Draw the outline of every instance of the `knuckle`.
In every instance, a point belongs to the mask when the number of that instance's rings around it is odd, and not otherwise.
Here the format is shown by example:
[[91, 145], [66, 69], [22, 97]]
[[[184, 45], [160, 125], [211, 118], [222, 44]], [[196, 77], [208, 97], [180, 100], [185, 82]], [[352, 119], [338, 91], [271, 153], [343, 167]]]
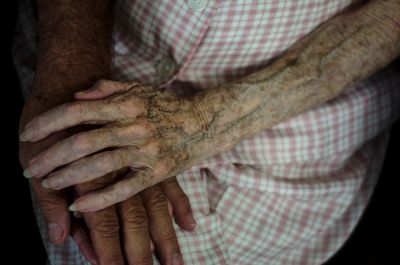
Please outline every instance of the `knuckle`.
[[42, 153], [37, 161], [40, 161], [35, 163], [37, 163], [43, 168], [51, 167], [53, 165], [58, 163], [60, 159], [60, 155], [54, 155], [53, 150], [54, 149], [50, 149]]
[[147, 195], [147, 203], [149, 206], [151, 212], [168, 212], [168, 207], [167, 200], [165, 196], [162, 192], [154, 191], [150, 191]]
[[130, 197], [131, 197], [132, 193], [132, 189], [131, 186], [127, 185], [116, 185], [117, 190], [118, 188], [118, 193], [120, 198], [126, 199]]
[[125, 208], [125, 210], [123, 214], [127, 217], [124, 218], [124, 224], [125, 228], [129, 231], [135, 231], [140, 230], [147, 231], [148, 227], [148, 218], [145, 210], [143, 207], [142, 209], [138, 208], [130, 207], [129, 209]]
[[147, 138], [154, 134], [152, 134], [152, 132], [151, 125], [147, 125], [143, 126], [140, 122], [128, 126], [122, 130], [121, 131], [120, 133], [125, 136], [127, 135], [132, 138], [133, 135], [136, 140], [138, 139], [136, 138]]
[[81, 110], [80, 104], [78, 103], [69, 103], [64, 105], [64, 111], [65, 115], [72, 115], [79, 114]]
[[39, 116], [39, 117], [35, 119], [34, 126], [33, 124], [32, 128], [37, 129], [37, 128], [41, 128], [45, 125], [47, 125], [47, 120], [48, 118], [43, 116]]
[[141, 146], [141, 151], [153, 157], [158, 157], [161, 153], [161, 147], [160, 143], [156, 140], [155, 140], [150, 143], [142, 147]]
[[52, 196], [38, 196], [38, 201], [40, 206], [42, 210], [46, 216], [58, 216], [60, 212], [64, 210], [63, 205], [65, 205], [65, 200]]
[[142, 134], [145, 136], [146, 135], [151, 135], [155, 133], [155, 129], [154, 127], [149, 121], [142, 119], [137, 125], [137, 130]]
[[175, 162], [173, 160], [166, 158], [168, 159], [162, 159], [157, 161], [157, 171], [159, 172], [157, 177], [161, 179], [162, 180], [166, 180], [164, 179], [168, 178], [168, 175], [173, 167]]
[[130, 125], [129, 126], [118, 128], [119, 129], [110, 130], [110, 134], [112, 135], [114, 139], [117, 139], [117, 141], [123, 144], [127, 144], [131, 142], [129, 141], [135, 131], [134, 128], [134, 126]]
[[75, 182], [74, 181], [73, 176], [72, 178], [70, 174], [64, 172], [60, 172], [60, 173], [53, 177], [48, 179], [48, 185], [53, 188], [58, 189], [62, 188], [60, 187], [65, 187], [69, 185], [72, 185], [70, 184]]
[[153, 263], [153, 259], [151, 254], [144, 253], [140, 253], [134, 256], [130, 254], [127, 255], [127, 258], [129, 262], [129, 265], [152, 265]]
[[[151, 186], [153, 185], [151, 178], [152, 174], [148, 174], [150, 173], [150, 170], [146, 168], [144, 169], [140, 169], [133, 179], [133, 189], [142, 188], [141, 190]], [[146, 201], [147, 197], [147, 191], [145, 191], [141, 194], [145, 195], [143, 197]]]
[[119, 234], [119, 230], [120, 228], [118, 220], [115, 215], [111, 208], [106, 208], [106, 209], [95, 212], [90, 219], [89, 226], [90, 229], [99, 233], [104, 237], [107, 238], [113, 238]]
[[139, 231], [147, 231], [148, 227], [148, 219], [140, 216], [135, 215], [128, 218], [124, 221], [126, 222], [124, 225], [127, 232], [131, 233]]
[[121, 265], [125, 264], [124, 262], [124, 258], [122, 254], [123, 253], [109, 253], [105, 254], [99, 254], [100, 258], [100, 260], [104, 260], [102, 261], [104, 262], [100, 261], [101, 264], [114, 265]]
[[177, 244], [178, 240], [175, 232], [172, 227], [172, 229], [170, 230], [165, 231], [160, 235], [159, 236], [159, 240], [164, 242], [168, 242], [173, 244]]
[[90, 150], [93, 144], [92, 145], [92, 140], [84, 134], [82, 133], [80, 134], [79, 134], [72, 139], [72, 141], [71, 145], [73, 150], [79, 151], [83, 151]]
[[96, 161], [97, 165], [97, 169], [98, 168], [103, 172], [108, 172], [113, 171], [114, 167], [114, 162], [113, 155], [109, 153], [104, 153], [104, 154], [101, 158]]

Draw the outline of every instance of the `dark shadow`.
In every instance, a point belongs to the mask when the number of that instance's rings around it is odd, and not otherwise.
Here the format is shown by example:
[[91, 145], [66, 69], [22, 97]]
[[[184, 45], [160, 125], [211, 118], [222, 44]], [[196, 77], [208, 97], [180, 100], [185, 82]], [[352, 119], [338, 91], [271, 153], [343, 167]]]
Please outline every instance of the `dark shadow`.
[[[2, 70], [4, 75], [5, 81], [1, 89], [10, 91], [12, 93], [7, 93], [7, 101], [4, 96], [3, 101], [7, 106], [6, 116], [12, 118], [10, 125], [6, 130], [11, 132], [11, 136], [7, 141], [12, 147], [12, 154], [7, 157], [13, 159], [9, 162], [13, 169], [4, 178], [6, 182], [6, 187], [10, 187], [10, 191], [6, 190], [7, 194], [11, 194], [7, 201], [3, 201], [9, 208], [9, 210], [4, 210], [5, 216], [1, 218], [6, 220], [11, 224], [5, 227], [7, 238], [3, 243], [6, 244], [6, 250], [2, 256], [3, 264], [45, 264], [47, 259], [41, 239], [37, 227], [30, 201], [28, 182], [23, 176], [18, 157], [18, 128], [19, 118], [23, 104], [22, 95], [20, 91], [18, 80], [12, 61], [11, 52], [11, 48], [16, 19], [17, 1], [8, 1], [7, 14], [7, 18], [6, 31], [3, 31], [5, 43], [2, 47], [6, 51], [6, 55], [3, 57], [5, 64]], [[8, 104], [8, 95], [11, 95], [12, 99], [13, 104]]]
[[[400, 192], [398, 183], [400, 158], [398, 154], [400, 146], [400, 121], [397, 121], [393, 127], [384, 165], [382, 171], [378, 184], [364, 215], [353, 234], [339, 252], [328, 262], [324, 265], [344, 265], [348, 264], [357, 265], [391, 265], [400, 264], [400, 257], [399, 255], [400, 245], [398, 241], [400, 233], [400, 218], [397, 213], [399, 208], [399, 196]], [[400, 59], [395, 63], [400, 66]], [[400, 75], [400, 67], [398, 68]]]

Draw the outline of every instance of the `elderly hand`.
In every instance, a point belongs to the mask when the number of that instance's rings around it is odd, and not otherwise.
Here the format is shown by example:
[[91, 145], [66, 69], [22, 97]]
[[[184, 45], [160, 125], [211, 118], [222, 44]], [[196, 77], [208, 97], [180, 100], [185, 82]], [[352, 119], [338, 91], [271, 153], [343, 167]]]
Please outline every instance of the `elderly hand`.
[[125, 200], [140, 191], [179, 173], [191, 166], [195, 158], [201, 151], [192, 148], [191, 143], [202, 137], [204, 118], [199, 104], [192, 100], [181, 99], [171, 93], [154, 90], [152, 87], [142, 86], [137, 83], [126, 83], [110, 81], [99, 81], [90, 89], [76, 94], [77, 101], [59, 106], [38, 116], [29, 123], [20, 137], [21, 141], [30, 141], [35, 142], [43, 139], [55, 132], [81, 124], [102, 124], [101, 128], [77, 134], [54, 145], [36, 157], [23, 174], [27, 177], [39, 178], [51, 173], [42, 183], [44, 187], [59, 190], [72, 185], [89, 181], [126, 167], [130, 167], [135, 173], [129, 173], [124, 178], [108, 187], [85, 195], [76, 200], [70, 209], [84, 212], [95, 211]]
[[[31, 184], [36, 196], [44, 218], [47, 225], [48, 235], [49, 240], [55, 244], [62, 244], [70, 234], [77, 243], [81, 251], [85, 258], [93, 263], [96, 261], [96, 256], [91, 243], [85, 231], [85, 228], [79, 224], [76, 220], [70, 218], [70, 212], [68, 209], [68, 202], [67, 198], [71, 190], [56, 191], [43, 188], [38, 179], [32, 179]], [[61, 131], [37, 143], [21, 143], [19, 152], [20, 162], [23, 168], [28, 167], [30, 160], [39, 153], [59, 141], [66, 138], [69, 134], [65, 131]], [[25, 105], [21, 117], [20, 125], [23, 126], [34, 115], [43, 111], [43, 106], [42, 102], [30, 98]]]
[[[183, 261], [179, 245], [173, 225], [171, 217], [173, 212], [181, 228], [188, 230], [192, 230], [195, 224], [188, 200], [175, 178], [171, 178], [159, 184], [147, 189], [136, 195], [116, 205], [95, 212], [85, 213], [83, 215], [90, 232], [95, 251], [98, 256], [99, 264], [153, 264], [152, 245], [157, 253], [161, 264], [168, 265], [182, 265]], [[95, 187], [94, 182], [101, 187], [105, 185], [104, 181], [97, 180], [79, 185], [78, 192], [82, 193]], [[172, 197], [169, 192], [164, 192], [166, 189], [173, 192]]]
[[[174, 216], [182, 229], [193, 230], [195, 223], [188, 198], [180, 187], [175, 178], [170, 178], [161, 183], [115, 206], [108, 207], [100, 211], [84, 214], [86, 225], [79, 223], [75, 218], [71, 218], [68, 209], [67, 190], [57, 191], [41, 187], [39, 179], [31, 179], [31, 183], [36, 195], [46, 222], [48, 226], [49, 238], [55, 244], [63, 243], [69, 234], [73, 237], [84, 256], [94, 264], [124, 264], [124, 259], [130, 264], [152, 264], [152, 256], [150, 248], [150, 237], [153, 241], [157, 252], [162, 264], [180, 264], [181, 260], [180, 250], [171, 218], [168, 203], [171, 203]], [[64, 130], [54, 134], [42, 141], [35, 143], [20, 143], [20, 158], [21, 164], [25, 168], [31, 163], [33, 157], [53, 144], [70, 136], [70, 132]], [[117, 174], [113, 173], [99, 179], [75, 186], [79, 195], [103, 187], [113, 181]], [[21, 127], [34, 115], [43, 111], [43, 103], [31, 98], [25, 105], [21, 118]], [[87, 226], [91, 229], [85, 232]]]

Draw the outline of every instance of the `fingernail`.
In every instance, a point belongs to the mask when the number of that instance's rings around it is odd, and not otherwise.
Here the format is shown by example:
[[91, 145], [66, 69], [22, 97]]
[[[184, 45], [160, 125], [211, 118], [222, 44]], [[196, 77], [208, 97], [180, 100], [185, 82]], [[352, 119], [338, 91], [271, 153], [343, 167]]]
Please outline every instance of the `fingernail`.
[[191, 229], [195, 228], [197, 225], [197, 224], [192, 214], [191, 214], [187, 216], [187, 219], [186, 219]]
[[34, 164], [25, 169], [23, 173], [26, 178], [30, 178], [39, 174], [40, 172], [40, 167], [36, 164]]
[[44, 188], [50, 188], [49, 183], [48, 185], [48, 180], [46, 179], [41, 182], [41, 186]]
[[21, 142], [25, 142], [31, 140], [32, 136], [29, 132], [25, 130], [20, 136], [19, 139]]
[[23, 172], [24, 177], [28, 179], [33, 177], [28, 170], [29, 169], [25, 169]]
[[63, 235], [63, 232], [61, 226], [56, 223], [51, 223], [49, 224], [48, 225], [48, 229], [49, 239], [53, 242], [55, 242], [61, 239]]
[[77, 211], [76, 204], [74, 203], [70, 205], [69, 208], [70, 211]]
[[177, 253], [173, 255], [172, 261], [172, 265], [183, 265], [184, 263], [181, 255]]

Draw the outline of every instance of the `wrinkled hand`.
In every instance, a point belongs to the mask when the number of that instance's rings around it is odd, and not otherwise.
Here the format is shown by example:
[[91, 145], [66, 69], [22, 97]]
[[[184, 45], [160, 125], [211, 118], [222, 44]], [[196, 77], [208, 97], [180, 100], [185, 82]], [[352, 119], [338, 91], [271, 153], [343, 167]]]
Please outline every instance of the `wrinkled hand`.
[[[82, 253], [86, 259], [93, 263], [96, 261], [96, 255], [85, 228], [75, 220], [70, 218], [70, 212], [68, 209], [67, 193], [71, 193], [71, 190], [55, 191], [43, 188], [38, 179], [31, 179], [31, 186], [35, 193], [47, 226], [49, 240], [55, 244], [62, 244], [70, 234], [77, 243]], [[52, 135], [44, 140], [36, 143], [21, 143], [19, 152], [20, 162], [23, 168], [27, 168], [32, 158], [55, 143], [70, 136], [66, 131], [62, 131]], [[28, 100], [24, 107], [21, 117], [20, 123], [22, 126], [35, 114], [41, 112], [41, 103], [34, 100]]]
[[[150, 235], [154, 242], [159, 256], [163, 264], [171, 264], [173, 257], [176, 261], [180, 261], [180, 251], [167, 204], [167, 200], [172, 204], [174, 215], [181, 228], [191, 231], [195, 225], [189, 201], [177, 182], [175, 178], [169, 178], [159, 185], [145, 191], [117, 205], [96, 212], [84, 214], [85, 220], [91, 231], [87, 231], [86, 227], [74, 218], [70, 218], [70, 213], [68, 209], [68, 201], [64, 191], [55, 191], [41, 187], [39, 179], [31, 179], [32, 186], [36, 194], [46, 222], [48, 226], [49, 238], [52, 242], [58, 244], [64, 242], [68, 235], [72, 236], [77, 243], [83, 255], [95, 265], [97, 260], [101, 264], [124, 264], [125, 259], [130, 264], [152, 264], [152, 258], [150, 248]], [[21, 165], [25, 168], [31, 163], [33, 157], [53, 144], [69, 136], [68, 132], [62, 131], [36, 143], [20, 143], [20, 157]], [[78, 193], [83, 194], [97, 188], [102, 187], [115, 179], [115, 174], [110, 174], [104, 178], [82, 184], [76, 186]], [[41, 104], [30, 100], [25, 106], [21, 119], [22, 127], [31, 116], [40, 112]]]
[[[55, 132], [81, 124], [103, 124], [101, 128], [77, 134], [52, 146], [47, 150], [38, 155], [24, 173], [28, 177], [40, 178], [52, 172], [42, 183], [43, 187], [59, 190], [72, 185], [93, 180], [128, 166], [136, 172], [129, 174], [119, 181], [103, 189], [86, 194], [75, 201], [71, 208], [83, 212], [95, 211], [125, 200], [135, 194], [169, 177], [176, 175], [191, 166], [195, 156], [195, 152], [189, 143], [202, 136], [203, 124], [200, 105], [192, 100], [181, 99], [171, 93], [155, 90], [151, 87], [141, 86], [137, 83], [127, 83], [108, 81], [99, 81], [92, 89], [75, 94], [78, 101], [59, 106], [33, 119], [26, 127], [20, 137], [22, 141], [30, 141], [35, 142], [43, 139]], [[66, 167], [58, 169], [61, 165]]]
[[[63, 243], [69, 234], [75, 240], [83, 256], [93, 264], [126, 264], [142, 264], [152, 264], [151, 238], [162, 264], [183, 264], [179, 244], [177, 240], [171, 217], [172, 213], [169, 210], [168, 203], [172, 204], [173, 214], [181, 228], [189, 231], [194, 229], [195, 223], [188, 198], [180, 187], [175, 178], [170, 178], [155, 186], [145, 190], [123, 202], [119, 203], [117, 207], [111, 206], [99, 211], [83, 214], [84, 218], [89, 230], [78, 220], [70, 217], [67, 197], [64, 191], [55, 191], [41, 187], [39, 179], [32, 179], [31, 182], [48, 227], [49, 238], [51, 242], [58, 244]], [[38, 144], [24, 145], [21, 149], [21, 161], [26, 165], [33, 152], [46, 145]], [[95, 188], [94, 181], [77, 186], [78, 192], [83, 193], [85, 189], [89, 190]], [[52, 142], [62, 136], [58, 134], [51, 137]]]
[[[183, 261], [179, 245], [173, 225], [171, 217], [173, 212], [181, 228], [188, 230], [193, 230], [195, 223], [192, 214], [188, 198], [183, 192], [175, 178], [171, 178], [158, 185], [154, 186], [145, 190], [140, 193], [116, 205], [95, 212], [85, 213], [83, 215], [89, 228], [95, 251], [98, 255], [98, 260], [100, 264], [122, 264], [144, 264], [152, 265], [153, 261], [151, 245], [157, 251], [158, 257], [162, 265], [183, 265]], [[90, 185], [90, 189], [94, 187], [93, 182], [83, 184], [79, 185], [78, 191], [81, 193]], [[95, 180], [101, 187], [105, 184]], [[167, 204], [171, 202], [171, 207]]]

